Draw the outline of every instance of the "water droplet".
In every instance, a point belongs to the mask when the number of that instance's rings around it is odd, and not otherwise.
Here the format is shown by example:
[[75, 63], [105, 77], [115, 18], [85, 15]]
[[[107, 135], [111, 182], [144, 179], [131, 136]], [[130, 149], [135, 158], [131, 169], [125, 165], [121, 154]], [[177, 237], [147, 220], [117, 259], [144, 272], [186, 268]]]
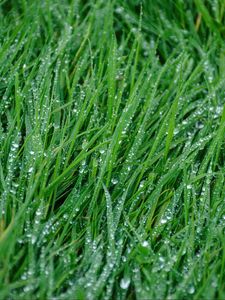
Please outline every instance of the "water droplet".
[[146, 241], [143, 241], [142, 246], [144, 247], [148, 247], [149, 243], [148, 245], [148, 241], [144, 240]]
[[201, 129], [204, 128], [204, 124], [199, 121], [195, 124], [195, 125], [197, 129]]
[[130, 279], [128, 278], [125, 278], [121, 279], [120, 283], [120, 287], [123, 289], [127, 289], [129, 287], [130, 283]]
[[40, 208], [36, 211], [36, 215], [39, 216], [43, 213], [42, 212]]
[[161, 224], [165, 224], [167, 221], [167, 219], [163, 218], [162, 218], [160, 222]]
[[195, 290], [194, 286], [191, 285], [188, 289], [188, 293], [191, 294], [192, 294], [196, 291]]
[[31, 238], [31, 243], [34, 244], [35, 244], [36, 240], [36, 236], [34, 235], [32, 235]]
[[128, 259], [124, 256], [121, 257], [123, 262], [126, 262], [127, 260]]
[[63, 216], [63, 219], [66, 219], [64, 220], [68, 219], [68, 214], [65, 213]]
[[114, 178], [111, 180], [112, 185], [113, 183], [115, 186], [118, 182], [118, 180]]

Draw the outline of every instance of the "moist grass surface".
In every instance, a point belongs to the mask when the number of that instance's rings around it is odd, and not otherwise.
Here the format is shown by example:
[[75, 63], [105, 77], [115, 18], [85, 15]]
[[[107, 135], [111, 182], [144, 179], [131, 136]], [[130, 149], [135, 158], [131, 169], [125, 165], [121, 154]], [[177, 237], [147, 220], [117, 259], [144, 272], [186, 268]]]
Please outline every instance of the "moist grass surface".
[[0, 216], [0, 299], [144, 299], [225, 299], [225, 103], [225, 0], [189, 0], [97, 1], [59, 0], [36, 1], [26, 0], [0, 0]]

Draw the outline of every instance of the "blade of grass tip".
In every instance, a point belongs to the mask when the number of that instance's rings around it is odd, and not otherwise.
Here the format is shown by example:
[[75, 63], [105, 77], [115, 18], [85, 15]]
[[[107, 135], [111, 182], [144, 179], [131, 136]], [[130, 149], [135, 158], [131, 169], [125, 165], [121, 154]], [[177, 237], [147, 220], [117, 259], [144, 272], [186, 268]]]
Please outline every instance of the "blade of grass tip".
[[117, 230], [120, 220], [123, 210], [126, 199], [131, 186], [133, 185], [136, 178], [136, 177], [135, 173], [131, 178], [130, 182], [128, 183], [127, 187], [122, 195], [120, 200], [118, 202], [115, 208], [114, 220], [115, 226], [114, 224], [115, 231]]
[[175, 126], [176, 116], [178, 105], [178, 101], [179, 97], [176, 97], [176, 98], [173, 104], [172, 105], [171, 111], [170, 115], [169, 120], [168, 132], [166, 140], [165, 155], [165, 161], [169, 152], [171, 143], [173, 138]]
[[[170, 112], [165, 116], [165, 117], [164, 121], [161, 126], [155, 139], [148, 156], [145, 162], [144, 161], [144, 165], [136, 184], [135, 188], [137, 189], [138, 186], [143, 176], [147, 166], [152, 157], [152, 156], [155, 152], [162, 138], [165, 133], [167, 124], [168, 117]], [[156, 94], [160, 81], [163, 75], [169, 67], [173, 58], [174, 54], [172, 54], [168, 59], [166, 63], [161, 70], [158, 75], [155, 83], [154, 88], [152, 92], [151, 96], [152, 100]]]
[[115, 98], [116, 80], [116, 54], [117, 56], [116, 48], [117, 48], [115, 36], [113, 35], [112, 37], [109, 56], [108, 63], [107, 77], [108, 85], [108, 105], [107, 103], [108, 111], [108, 118], [111, 119], [112, 117], [113, 110]]
[[90, 112], [91, 108], [94, 104], [94, 103], [98, 96], [100, 92], [102, 85], [99, 85], [95, 92], [91, 98], [85, 97], [85, 99], [82, 106], [81, 107], [81, 111], [80, 111], [78, 119], [73, 128], [71, 134], [71, 141], [67, 156], [65, 163], [65, 168], [67, 167], [76, 141], [79, 131], [82, 126], [83, 122], [84, 122], [85, 118], [84, 116]]
[[218, 29], [214, 21], [210, 15], [208, 10], [203, 1], [201, 0], [194, 0], [195, 3], [197, 8], [201, 14], [206, 24], [212, 32], [214, 32], [218, 35], [220, 36]]
[[222, 146], [221, 148], [223, 141], [224, 143], [225, 129], [225, 105], [224, 105], [222, 114], [220, 128], [221, 128], [220, 131], [218, 135], [218, 140], [216, 149], [216, 153], [215, 157], [214, 166], [216, 166], [219, 160], [219, 156], [221, 152], [222, 148]]
[[51, 183], [49, 185], [45, 190], [45, 194], [46, 192], [47, 194], [57, 185], [61, 182], [64, 181], [65, 178], [81, 161], [87, 157], [92, 153], [103, 147], [105, 145], [110, 142], [109, 140], [104, 142], [96, 146], [87, 152], [86, 152], [85, 148], [76, 158], [57, 178]]
[[[133, 58], [135, 54], [135, 44], [133, 44], [133, 45], [128, 56], [126, 65], [122, 80], [120, 85], [118, 88], [117, 96], [117, 100], [115, 106], [112, 123], [112, 130], [113, 132], [115, 128], [118, 120], [118, 116], [119, 110], [121, 104], [122, 98], [123, 95], [125, 90], [126, 84], [125, 84], [128, 79], [129, 73], [131, 67], [132, 61], [133, 63]], [[125, 44], [126, 46], [130, 39], [130, 36], [128, 36], [126, 42], [125, 40]]]
[[[147, 224], [147, 228], [151, 229], [151, 222], [153, 218], [154, 213], [157, 206], [158, 198], [163, 187], [169, 180], [175, 176], [176, 176], [176, 178], [179, 173], [184, 167], [188, 158], [191, 162], [197, 154], [197, 149], [199, 148], [199, 143], [197, 143], [194, 145], [179, 157], [175, 163], [170, 169], [158, 182], [153, 192], [149, 197], [149, 199], [151, 199], [152, 204], [151, 204], [149, 216], [149, 220]], [[207, 139], [204, 140], [206, 141], [202, 141], [202, 145], [207, 143]], [[195, 149], [196, 151], [194, 152], [190, 155], [190, 153]], [[188, 157], [189, 154], [190, 156]]]
[[188, 178], [186, 177], [188, 176], [187, 173], [187, 166], [184, 166], [183, 172], [184, 184], [185, 182], [184, 189], [184, 196], [183, 194], [184, 200], [184, 214], [185, 226], [189, 225], [188, 224], [189, 218], [188, 220], [189, 216], [189, 191], [187, 187]]
[[81, 53], [85, 47], [86, 43], [88, 43], [89, 35], [90, 37], [91, 27], [91, 23], [90, 23], [87, 29], [86, 33], [82, 42], [80, 46], [80, 47], [76, 53], [76, 54], [73, 60], [71, 65], [74, 66], [72, 71], [70, 75], [70, 78], [74, 78], [73, 77], [75, 73], [77, 68], [76, 69], [76, 64], [81, 54]]
[[13, 33], [11, 35], [9, 39], [6, 39], [3, 45], [1, 45], [0, 52], [0, 64], [3, 69], [4, 65], [2, 62], [5, 60], [5, 56], [8, 54], [8, 50], [11, 44], [13, 44], [13, 41], [16, 37], [18, 33], [18, 32], [23, 31], [24, 24], [20, 24], [16, 26]]
[[[8, 225], [6, 229], [1, 232], [0, 239], [0, 245], [1, 249], [0, 256], [3, 255], [4, 257], [4, 250], [7, 250], [8, 246], [10, 242], [10, 239], [7, 238], [10, 236], [12, 236], [12, 232], [15, 227], [14, 225], [15, 225], [14, 213], [13, 212], [12, 218], [9, 225]], [[5, 242], [7, 243], [4, 243]]]
[[153, 144], [147, 158], [144, 163], [143, 168], [140, 174], [139, 178], [137, 182], [136, 187], [137, 188], [144, 174], [153, 155], [157, 149], [158, 146], [162, 139], [165, 134], [166, 129], [167, 125], [168, 118], [168, 114], [167, 114], [159, 130], [157, 135], [156, 136]]
[[15, 75], [15, 106], [16, 116], [17, 124], [18, 128], [20, 128], [20, 124], [21, 120], [20, 121], [21, 105], [21, 99], [19, 91], [19, 77], [17, 72]]
[[[63, 151], [59, 151], [57, 155], [56, 160], [54, 166], [54, 170], [52, 178], [53, 178], [52, 181], [56, 180], [59, 175], [60, 169], [60, 163], [62, 158], [62, 154], [61, 152]], [[53, 213], [54, 205], [55, 197], [54, 193], [56, 193], [56, 191], [52, 191], [52, 194], [50, 194], [49, 200], [47, 204], [46, 205], [46, 214], [48, 213], [49, 209], [50, 206]]]
[[106, 165], [108, 165], [108, 170], [107, 168], [108, 173], [107, 180], [107, 187], [109, 184], [112, 172], [113, 164], [114, 161], [118, 150], [120, 145], [119, 142], [121, 138], [123, 128], [129, 123], [137, 108], [139, 103], [139, 98], [135, 95], [141, 83], [144, 76], [145, 69], [143, 69], [138, 78], [133, 89], [132, 95], [131, 95], [123, 114], [121, 116], [119, 120], [116, 128], [113, 135], [112, 140], [112, 141], [108, 150], [104, 168], [104, 172], [105, 170]]
[[50, 0], [47, 0], [46, 3], [46, 13], [47, 25], [49, 33], [49, 36], [52, 36], [53, 34], [54, 28], [53, 30], [53, 25], [52, 18], [51, 9]]
[[136, 49], [134, 64], [131, 71], [131, 78], [130, 91], [130, 95], [132, 94], [135, 81], [136, 71], [138, 63], [139, 56], [140, 46], [140, 38], [139, 33], [136, 41], [136, 47], [135, 47]]
[[139, 60], [140, 48], [141, 33], [142, 19], [143, 13], [142, 8], [142, 4], [140, 4], [140, 15], [139, 20], [138, 31], [136, 41], [136, 51], [134, 63], [133, 68], [132, 66], [131, 77], [130, 94], [132, 94], [132, 92], [135, 80], [136, 73]]
[[[2, 185], [3, 190], [6, 190], [7, 187], [6, 182], [4, 176], [2, 163], [0, 158], [0, 188]], [[3, 211], [0, 211], [0, 217], [2, 212]]]
[[114, 222], [113, 217], [112, 204], [111, 197], [109, 192], [105, 185], [103, 183], [103, 187], [105, 194], [106, 201], [107, 215], [107, 221], [108, 233], [108, 237], [110, 249], [110, 251], [115, 251], [115, 239]]
[[199, 30], [202, 18], [202, 17], [201, 13], [199, 13], [196, 20], [195, 27], [197, 33]]
[[221, 151], [220, 147], [217, 146], [220, 145], [221, 145], [224, 138], [225, 124], [225, 106], [224, 104], [220, 125], [217, 131], [215, 136], [212, 141], [206, 154], [203, 160], [199, 169], [199, 175], [205, 173], [207, 167], [211, 159], [212, 160], [213, 159], [215, 152], [216, 154], [216, 159], [214, 164], [216, 164], [218, 160], [220, 151]]

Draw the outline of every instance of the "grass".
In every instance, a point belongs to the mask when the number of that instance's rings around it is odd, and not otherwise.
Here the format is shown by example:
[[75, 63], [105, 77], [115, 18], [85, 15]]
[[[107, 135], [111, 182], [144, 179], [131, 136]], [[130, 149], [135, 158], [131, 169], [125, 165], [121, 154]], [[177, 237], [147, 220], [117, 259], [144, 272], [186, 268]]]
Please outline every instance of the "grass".
[[0, 96], [0, 206], [0, 299], [210, 299], [225, 299], [225, 207], [224, 203], [225, 191], [225, 93], [225, 5], [223, 0], [135, 1], [71, 0], [21, 1], [0, 0]]

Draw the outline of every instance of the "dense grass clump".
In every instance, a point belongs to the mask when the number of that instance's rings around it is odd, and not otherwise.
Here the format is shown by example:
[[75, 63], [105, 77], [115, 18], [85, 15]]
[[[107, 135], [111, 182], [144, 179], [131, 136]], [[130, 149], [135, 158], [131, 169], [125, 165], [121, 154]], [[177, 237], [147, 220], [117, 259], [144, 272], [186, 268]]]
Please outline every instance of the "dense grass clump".
[[101, 0], [50, 0], [42, 1], [20, 0], [1, 0], [0, 5], [0, 240], [0, 299], [178, 299], [225, 299], [225, 124], [225, 0], [147, 0], [143, 1]]

